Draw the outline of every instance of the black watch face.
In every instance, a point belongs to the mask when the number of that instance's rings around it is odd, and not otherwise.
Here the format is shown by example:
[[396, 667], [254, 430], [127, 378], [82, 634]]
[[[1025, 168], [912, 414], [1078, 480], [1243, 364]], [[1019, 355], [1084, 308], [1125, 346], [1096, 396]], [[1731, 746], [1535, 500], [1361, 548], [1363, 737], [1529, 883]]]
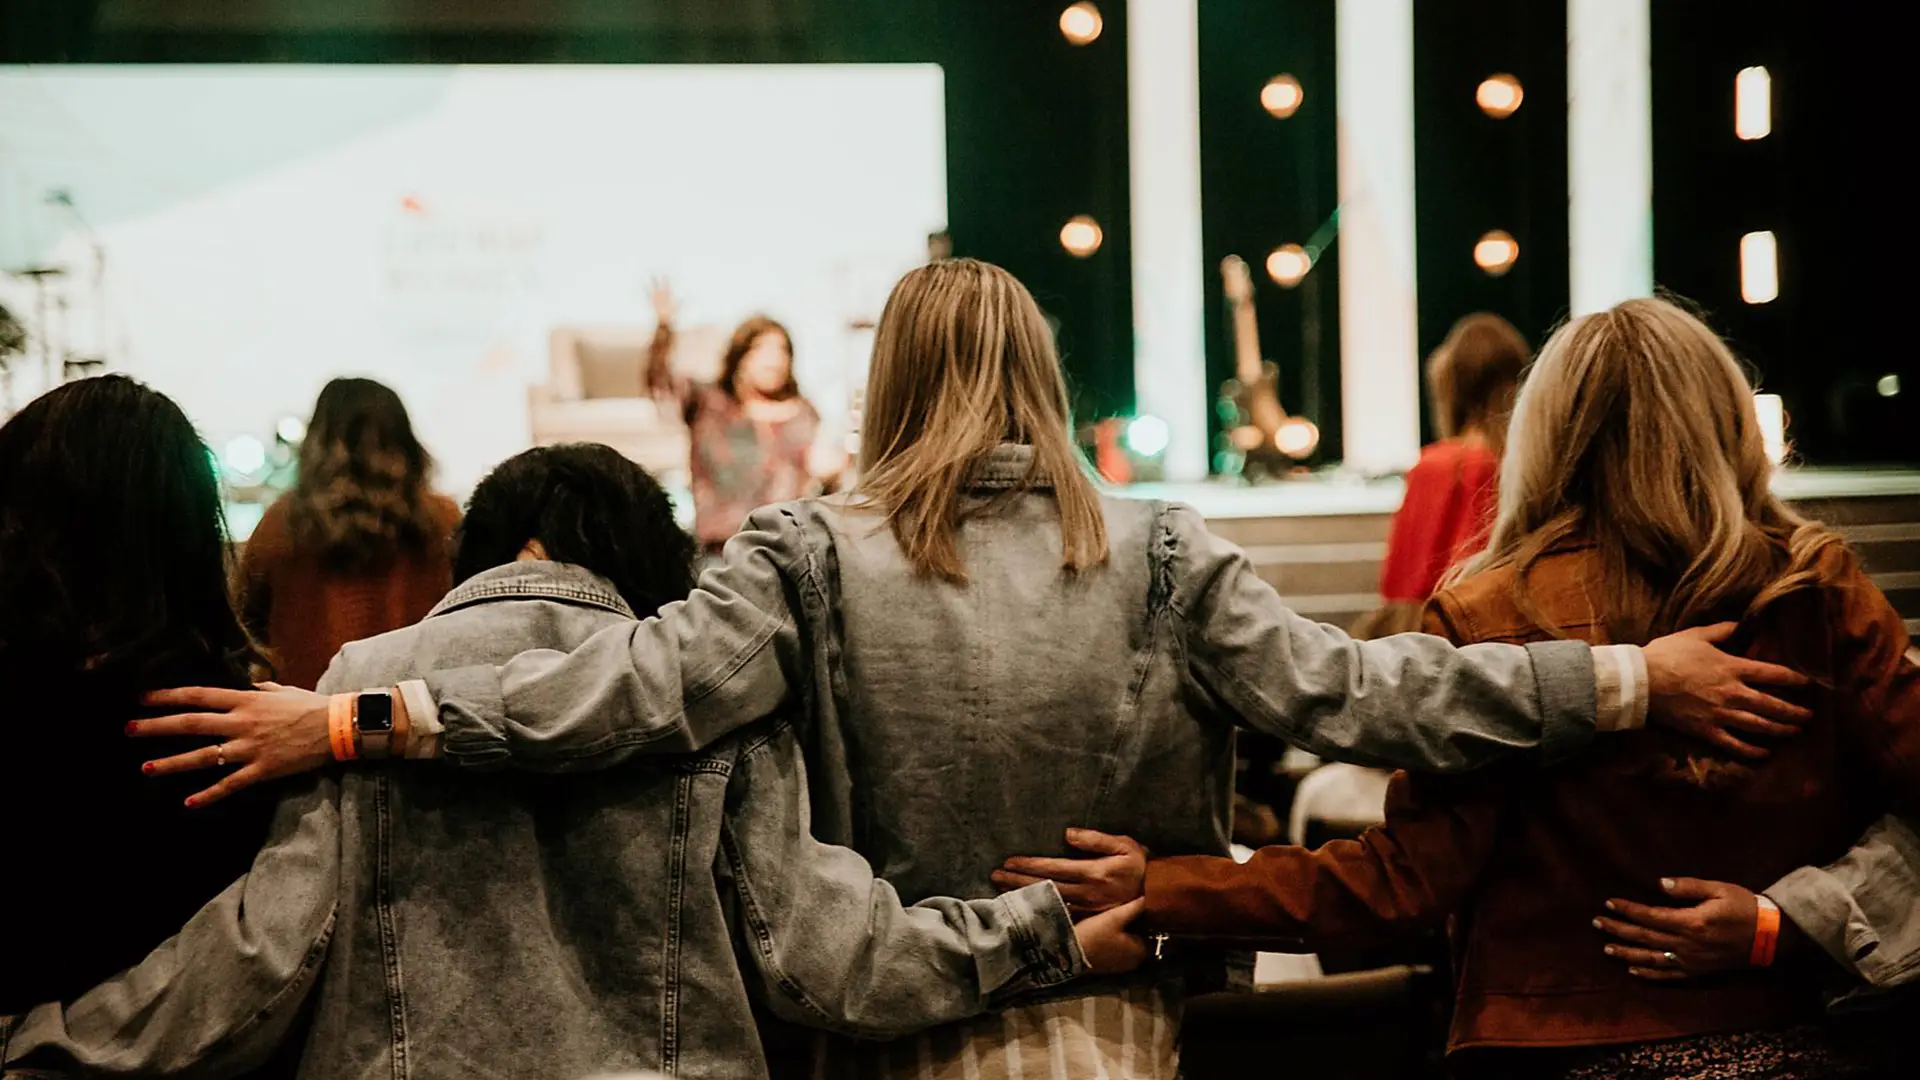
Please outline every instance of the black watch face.
[[365, 694], [358, 698], [356, 726], [361, 732], [389, 732], [392, 728], [393, 716], [391, 699], [388, 695]]

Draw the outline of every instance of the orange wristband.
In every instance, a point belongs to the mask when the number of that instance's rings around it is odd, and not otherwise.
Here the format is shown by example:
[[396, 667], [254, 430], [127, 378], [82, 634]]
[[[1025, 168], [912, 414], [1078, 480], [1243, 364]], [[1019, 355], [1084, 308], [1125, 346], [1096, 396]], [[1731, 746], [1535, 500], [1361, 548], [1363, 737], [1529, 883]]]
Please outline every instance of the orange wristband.
[[329, 700], [329, 740], [333, 757], [338, 761], [349, 761], [357, 757], [352, 728], [353, 712], [356, 694], [335, 694]]
[[1757, 897], [1758, 906], [1755, 934], [1749, 964], [1754, 967], [1769, 967], [1773, 962], [1779, 937], [1781, 914], [1778, 906], [1763, 894]]

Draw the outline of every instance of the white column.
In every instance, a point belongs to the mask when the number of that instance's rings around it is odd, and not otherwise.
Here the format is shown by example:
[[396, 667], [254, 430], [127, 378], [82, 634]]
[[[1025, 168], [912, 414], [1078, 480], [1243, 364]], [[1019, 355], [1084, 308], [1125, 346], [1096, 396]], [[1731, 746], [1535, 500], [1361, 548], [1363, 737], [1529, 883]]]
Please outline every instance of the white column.
[[1412, 0], [1338, 0], [1336, 19], [1338, 182], [1340, 202], [1339, 267], [1343, 444], [1345, 464], [1369, 473], [1409, 468], [1418, 459], [1420, 393], [1415, 272], [1414, 131]]
[[1209, 393], [1205, 371], [1204, 309], [1199, 140], [1197, 0], [1127, 0], [1127, 22], [1135, 391], [1138, 411], [1159, 416], [1168, 423], [1170, 437], [1163, 461], [1167, 480], [1195, 481], [1207, 475], [1209, 460], [1207, 433]]
[[1576, 315], [1605, 309], [1627, 298], [1649, 295], [1653, 290], [1652, 176], [1649, 0], [1568, 0], [1569, 215], [1571, 310]]

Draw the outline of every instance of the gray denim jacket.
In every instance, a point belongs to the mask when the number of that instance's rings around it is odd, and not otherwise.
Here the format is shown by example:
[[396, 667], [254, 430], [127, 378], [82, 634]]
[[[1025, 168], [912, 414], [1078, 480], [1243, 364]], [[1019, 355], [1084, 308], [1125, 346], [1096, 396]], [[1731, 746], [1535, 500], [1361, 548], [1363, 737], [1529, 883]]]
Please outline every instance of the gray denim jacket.
[[1455, 647], [1419, 634], [1365, 643], [1292, 613], [1236, 547], [1212, 536], [1194, 511], [1174, 504], [1105, 498], [1110, 559], [1077, 575], [1062, 572], [1055, 505], [1045, 485], [1019, 492], [1032, 464], [1028, 447], [1003, 446], [976, 470], [969, 486], [1002, 505], [964, 520], [959, 543], [970, 581], [963, 587], [915, 576], [880, 519], [846, 498], [801, 501], [757, 510], [694, 595], [652, 619], [613, 626], [573, 649], [427, 676], [448, 757], [461, 764], [568, 770], [605, 767], [641, 755], [695, 751], [758, 717], [791, 709], [807, 753], [817, 836], [858, 849], [905, 898], [980, 894], [1008, 854], [1063, 852], [1065, 827], [1086, 826], [1136, 836], [1157, 853], [1225, 853], [1229, 838], [1234, 727], [1247, 724], [1333, 759], [1453, 771], [1525, 755], [1548, 761], [1581, 748], [1593, 734], [1596, 693], [1592, 655], [1582, 642]]
[[[229, 1075], [271, 1049], [311, 989], [315, 1009], [302, 1078], [569, 1078], [628, 1068], [688, 1077], [755, 1077], [766, 1073], [749, 1002], [783, 1019], [861, 1036], [891, 1036], [980, 1013], [999, 996], [1059, 983], [1084, 971], [1067, 912], [1051, 885], [970, 903], [928, 897], [912, 908], [855, 853], [813, 840], [805, 768], [792, 728], [778, 716], [749, 725], [700, 754], [633, 762], [590, 779], [506, 773], [491, 778], [403, 766], [350, 768], [288, 796], [255, 867], [138, 967], [70, 1005], [36, 1008], [12, 1034], [6, 1059], [127, 1074]], [[575, 648], [605, 627], [631, 624], [632, 614], [607, 583], [574, 566], [520, 562], [479, 575], [451, 592], [422, 624], [346, 647], [321, 684], [327, 690], [387, 685], [437, 669], [504, 661], [531, 648]]]

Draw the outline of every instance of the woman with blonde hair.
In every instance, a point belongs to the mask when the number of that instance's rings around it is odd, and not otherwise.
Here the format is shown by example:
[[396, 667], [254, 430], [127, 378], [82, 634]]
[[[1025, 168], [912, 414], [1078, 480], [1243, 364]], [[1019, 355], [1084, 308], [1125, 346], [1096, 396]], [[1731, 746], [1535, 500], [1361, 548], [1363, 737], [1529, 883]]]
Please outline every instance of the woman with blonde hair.
[[[1638, 299], [1567, 324], [1545, 347], [1517, 401], [1491, 540], [1427, 605], [1427, 629], [1458, 642], [1637, 642], [1722, 620], [1738, 620], [1741, 651], [1808, 673], [1812, 722], [1760, 762], [1646, 729], [1551, 772], [1496, 770], [1472, 777], [1395, 776], [1384, 827], [1317, 849], [1266, 847], [1245, 864], [1193, 856], [1144, 863], [1145, 924], [1160, 932], [1271, 935], [1321, 947], [1348, 947], [1451, 922], [1458, 985], [1450, 1046], [1460, 1075], [1547, 1077], [1839, 1077], [1871, 1074], [1807, 1022], [1819, 1015], [1815, 974], [1774, 965], [1780, 912], [1755, 899], [1748, 965], [1713, 981], [1687, 982], [1673, 945], [1601, 948], [1594, 916], [1611, 897], [1658, 904], [1682, 869], [1757, 890], [1802, 866], [1832, 861], [1888, 809], [1912, 812], [1920, 798], [1920, 680], [1902, 620], [1835, 533], [1798, 515], [1776, 498], [1747, 379], [1723, 343], [1696, 318], [1666, 300]], [[1135, 894], [1143, 883], [1114, 862], [1096, 890], [1062, 889], [1068, 900], [1094, 907]]]
[[[964, 258], [916, 268], [896, 286], [879, 322], [867, 395], [860, 485], [851, 493], [757, 510], [687, 602], [598, 634], [568, 654], [524, 654], [506, 665], [442, 672], [391, 689], [402, 713], [452, 763], [569, 771], [703, 746], [770, 712], [792, 711], [805, 740], [815, 836], [859, 850], [909, 903], [934, 895], [986, 896], [1002, 859], [1019, 851], [1108, 850], [1068, 826], [1137, 833], [1162, 853], [1225, 853], [1228, 839], [1234, 726], [1245, 723], [1331, 756], [1455, 771], [1498, 761], [1563, 758], [1601, 732], [1638, 726], [1648, 707], [1666, 724], [1741, 747], [1721, 724], [1778, 734], [1792, 729], [1744, 714], [1747, 709], [1789, 719], [1801, 713], [1740, 681], [1796, 683], [1793, 673], [1723, 654], [1697, 631], [1640, 647], [1591, 650], [1581, 642], [1460, 649], [1420, 635], [1362, 645], [1290, 612], [1237, 548], [1216, 539], [1187, 507], [1102, 495], [1090, 481], [1071, 439], [1065, 386], [1050, 330], [1028, 291], [1004, 269]], [[888, 1045], [840, 1041], [820, 1050], [826, 1072], [933, 1075], [1175, 1076], [1181, 979], [1220, 971], [1216, 960], [1171, 957], [1146, 975], [1111, 970], [1014, 1003], [998, 1015]], [[209, 711], [140, 724], [140, 732], [194, 731], [227, 737], [219, 752], [240, 766], [204, 798], [328, 762], [329, 699], [292, 690], [241, 694], [182, 689], [159, 700]], [[205, 766], [211, 757], [186, 755], [158, 764], [162, 773]]]

